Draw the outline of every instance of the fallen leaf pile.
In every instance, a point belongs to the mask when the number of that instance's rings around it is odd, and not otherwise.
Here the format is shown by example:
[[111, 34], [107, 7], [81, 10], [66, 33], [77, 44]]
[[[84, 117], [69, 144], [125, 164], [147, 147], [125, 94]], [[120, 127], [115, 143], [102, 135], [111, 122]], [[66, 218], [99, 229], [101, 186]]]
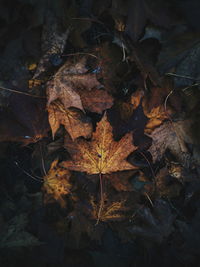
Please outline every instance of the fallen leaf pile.
[[197, 0], [186, 1], [170, 0], [135, 0], [55, 1], [21, 0], [12, 2], [8, 0], [0, 2], [0, 175], [0, 266], [10, 267], [25, 266], [89, 266], [93, 267], [112, 266], [118, 267], [153, 266], [199, 267], [200, 239], [199, 215], [200, 211], [200, 140], [199, 108], [200, 96], [200, 63], [199, 4]]

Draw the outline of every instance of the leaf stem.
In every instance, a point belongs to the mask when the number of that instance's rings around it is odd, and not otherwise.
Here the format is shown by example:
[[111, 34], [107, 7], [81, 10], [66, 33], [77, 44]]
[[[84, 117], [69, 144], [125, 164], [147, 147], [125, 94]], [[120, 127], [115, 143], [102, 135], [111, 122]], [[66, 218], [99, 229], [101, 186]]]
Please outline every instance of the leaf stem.
[[99, 175], [100, 189], [100, 205], [98, 213], [96, 225], [98, 225], [98, 224], [100, 220], [101, 214], [103, 207], [104, 203], [103, 190], [103, 185], [102, 174], [100, 171]]

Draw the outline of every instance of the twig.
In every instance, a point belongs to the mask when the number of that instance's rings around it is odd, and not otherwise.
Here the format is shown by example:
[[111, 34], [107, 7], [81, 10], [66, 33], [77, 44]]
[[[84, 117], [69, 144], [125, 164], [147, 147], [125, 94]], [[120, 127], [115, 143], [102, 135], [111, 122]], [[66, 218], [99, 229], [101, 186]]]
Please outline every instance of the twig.
[[34, 95], [27, 93], [23, 92], [8, 88], [0, 86], [0, 89], [3, 90], [11, 92], [20, 94], [29, 96], [39, 98], [47, 98], [44, 96], [40, 96]]
[[70, 56], [83, 55], [88, 55], [92, 57], [95, 57], [97, 59], [99, 58], [95, 55], [90, 53], [78, 52], [77, 53], [73, 53], [64, 55], [62, 55], [62, 57], [66, 56]]
[[167, 109], [167, 102], [169, 98], [173, 93], [173, 91], [172, 89], [165, 99], [164, 104], [164, 109], [168, 116]]
[[165, 73], [166, 76], [172, 76], [180, 78], [190, 79], [191, 80], [200, 81], [200, 80], [193, 77], [182, 75], [181, 75], [174, 73]]

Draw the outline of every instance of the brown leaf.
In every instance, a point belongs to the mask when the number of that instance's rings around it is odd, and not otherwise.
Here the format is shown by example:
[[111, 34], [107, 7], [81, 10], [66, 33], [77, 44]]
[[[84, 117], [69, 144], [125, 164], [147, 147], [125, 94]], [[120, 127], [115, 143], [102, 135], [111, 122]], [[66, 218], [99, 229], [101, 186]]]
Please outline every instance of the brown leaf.
[[72, 109], [65, 109], [61, 103], [55, 101], [55, 102], [51, 104], [48, 108], [49, 116], [49, 121], [51, 128], [53, 137], [53, 139], [56, 132], [60, 126], [62, 124], [70, 135], [73, 140], [81, 136], [88, 138], [91, 136], [92, 130], [92, 125], [90, 121], [81, 111]]
[[89, 91], [94, 88], [101, 85], [96, 78], [96, 75], [91, 73], [87, 73], [87, 68], [85, 67], [85, 63], [86, 59], [84, 58], [77, 63], [73, 64], [71, 61], [67, 61], [58, 71], [55, 75], [52, 81], [50, 81], [47, 85], [48, 106], [55, 100], [59, 99], [66, 109], [70, 107], [75, 107], [79, 109], [84, 110], [78, 89], [84, 89]]
[[[155, 178], [155, 180], [157, 192], [161, 197], [164, 197], [171, 198], [179, 196], [181, 188], [181, 184], [179, 183], [170, 181], [170, 179], [169, 175], [171, 174], [167, 168], [168, 167], [163, 167], [158, 173]], [[172, 181], [172, 178], [171, 179]]]
[[90, 92], [86, 91], [87, 90], [80, 91], [80, 94], [82, 102], [84, 108], [92, 112], [100, 113], [100, 114], [105, 110], [110, 108], [113, 104], [113, 100], [112, 96], [108, 94], [105, 90], [94, 89]]
[[121, 172], [113, 173], [108, 175], [107, 174], [105, 178], [107, 178], [115, 189], [118, 191], [134, 191], [133, 187], [129, 180], [135, 172], [133, 171], [123, 171], [125, 172]]
[[168, 28], [171, 24], [171, 20], [169, 16], [169, 13], [165, 4], [162, 3], [162, 5], [157, 1], [151, 2], [153, 1], [143, 0], [132, 0], [129, 9], [127, 22], [126, 31], [135, 43], [137, 41], [141, 35], [148, 20], [159, 26]]
[[51, 165], [51, 167], [48, 173], [44, 178], [43, 191], [44, 189], [45, 195], [45, 203], [49, 203], [53, 199], [57, 200], [63, 208], [64, 207], [66, 206], [66, 203], [62, 196], [69, 194], [72, 187], [71, 183], [69, 181], [70, 176], [70, 171], [67, 170], [63, 168], [57, 166], [58, 162], [58, 160], [54, 160]]
[[160, 126], [153, 131], [150, 136], [153, 139], [151, 147], [150, 146], [149, 151], [153, 157], [153, 161], [156, 162], [157, 160], [161, 160], [167, 148], [168, 149], [169, 149], [174, 156], [184, 165], [188, 165], [188, 159], [185, 158], [189, 156], [188, 151], [186, 145], [187, 141], [187, 134], [185, 137], [185, 132], [183, 133], [180, 129], [179, 131], [179, 127], [183, 128], [185, 124], [186, 125], [189, 124], [187, 120], [183, 121], [177, 122], [176, 123], [168, 122], [162, 123], [164, 124]]
[[93, 133], [91, 142], [84, 140], [76, 140], [71, 146], [67, 146], [67, 148], [70, 153], [73, 159], [69, 161], [62, 162], [62, 166], [72, 170], [83, 172], [90, 174], [97, 174], [102, 173], [102, 174], [126, 170], [136, 169], [136, 167], [127, 162], [126, 159], [130, 153], [137, 149], [133, 144], [132, 133], [126, 134], [121, 140], [117, 142], [113, 140], [112, 127], [108, 121], [106, 115], [104, 115], [101, 121], [97, 125], [96, 132]]

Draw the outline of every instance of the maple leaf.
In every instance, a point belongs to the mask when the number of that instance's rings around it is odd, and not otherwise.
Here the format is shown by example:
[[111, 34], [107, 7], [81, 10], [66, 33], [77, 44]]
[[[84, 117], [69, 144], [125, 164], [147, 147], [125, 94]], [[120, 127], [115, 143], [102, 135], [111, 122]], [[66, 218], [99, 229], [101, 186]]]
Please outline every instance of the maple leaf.
[[58, 166], [57, 167], [58, 161], [59, 160], [54, 160], [51, 165], [51, 167], [48, 173], [44, 178], [43, 190], [45, 193], [45, 203], [47, 203], [51, 202], [52, 198], [58, 201], [62, 207], [66, 207], [66, 203], [62, 196], [69, 194], [72, 187], [71, 183], [69, 181], [70, 176], [70, 171], [65, 169]]
[[132, 133], [127, 133], [122, 139], [117, 142], [113, 140], [112, 127], [108, 121], [106, 115], [104, 115], [101, 121], [97, 125], [96, 130], [97, 131], [93, 133], [91, 142], [84, 140], [77, 140], [71, 145], [65, 144], [72, 157], [72, 161], [66, 161], [61, 163], [63, 167], [73, 170], [83, 172], [90, 174], [103, 174], [125, 170], [129, 170], [138, 168], [125, 161], [129, 154], [137, 149], [133, 144], [133, 140]]
[[91, 73], [87, 73], [87, 68], [85, 67], [85, 63], [86, 59], [84, 58], [78, 62], [78, 63], [74, 64], [70, 61], [63, 65], [54, 76], [53, 80], [49, 81], [47, 85], [48, 106], [55, 100], [59, 99], [66, 109], [70, 107], [75, 107], [79, 109], [84, 110], [82, 103], [81, 98], [78, 92], [78, 88], [90, 90], [101, 85], [96, 78], [96, 74]]
[[62, 124], [70, 135], [73, 140], [81, 136], [88, 138], [91, 136], [92, 130], [92, 126], [91, 122], [81, 111], [77, 110], [69, 109], [65, 109], [61, 103], [55, 101], [55, 102], [50, 105], [48, 109], [49, 115], [49, 121], [51, 128], [53, 137], [53, 139], [56, 132], [60, 126]]

